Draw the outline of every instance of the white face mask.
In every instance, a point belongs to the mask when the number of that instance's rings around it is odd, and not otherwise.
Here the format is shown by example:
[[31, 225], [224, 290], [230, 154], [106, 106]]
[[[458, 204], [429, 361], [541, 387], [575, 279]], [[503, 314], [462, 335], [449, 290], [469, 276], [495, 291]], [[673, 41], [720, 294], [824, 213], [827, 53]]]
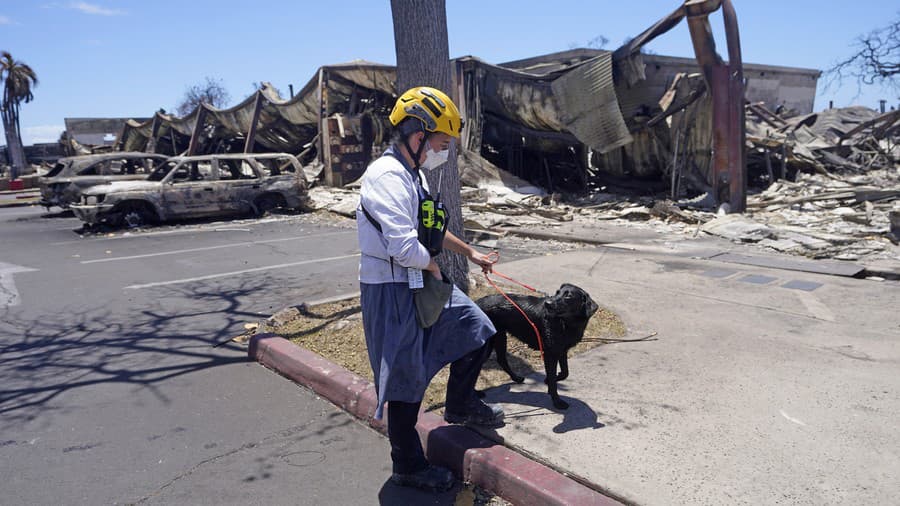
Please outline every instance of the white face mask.
[[449, 149], [441, 150], [443, 151], [436, 152], [429, 146], [424, 163], [422, 164], [422, 168], [428, 170], [432, 170], [442, 165], [448, 161], [449, 155]]

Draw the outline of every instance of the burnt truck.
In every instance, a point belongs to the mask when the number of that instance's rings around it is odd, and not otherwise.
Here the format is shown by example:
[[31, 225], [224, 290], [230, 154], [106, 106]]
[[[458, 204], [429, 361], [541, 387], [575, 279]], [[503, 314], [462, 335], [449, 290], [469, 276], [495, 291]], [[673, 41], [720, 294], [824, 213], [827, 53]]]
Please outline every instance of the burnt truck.
[[110, 153], [69, 157], [60, 159], [48, 173], [39, 179], [41, 197], [40, 204], [49, 210], [53, 205], [66, 209], [72, 204], [79, 204], [82, 190], [92, 186], [110, 183], [114, 181], [144, 180], [160, 165], [170, 158], [164, 155], [138, 152], [116, 152]]
[[262, 154], [226, 154], [173, 157], [154, 170], [145, 181], [119, 181], [90, 188], [82, 192], [80, 204], [70, 206], [76, 216], [89, 225], [105, 224], [133, 228], [177, 219], [255, 214], [260, 215], [277, 208], [307, 210], [311, 208], [308, 193], [308, 185], [299, 161], [292, 155], [285, 153]]

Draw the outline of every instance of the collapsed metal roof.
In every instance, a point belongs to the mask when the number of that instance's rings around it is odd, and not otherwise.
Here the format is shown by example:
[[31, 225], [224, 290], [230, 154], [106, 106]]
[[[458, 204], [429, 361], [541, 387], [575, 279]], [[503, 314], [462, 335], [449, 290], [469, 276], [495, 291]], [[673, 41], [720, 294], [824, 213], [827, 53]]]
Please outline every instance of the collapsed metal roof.
[[[619, 118], [627, 119], [646, 102], [660, 98], [655, 89], [649, 99], [626, 83], [614, 82], [612, 52], [592, 49], [577, 49], [494, 65], [469, 55], [452, 61], [454, 67], [471, 71], [479, 77], [477, 90], [461, 90], [476, 92], [483, 112], [536, 131], [572, 134], [587, 145], [604, 151], [627, 142], [627, 134], [618, 123]], [[183, 118], [159, 112], [147, 120], [127, 120], [116, 145], [121, 150], [147, 150], [151, 137], [163, 143], [154, 150], [176, 155], [186, 150], [199, 116], [203, 112], [207, 135], [216, 138], [244, 138], [250, 129], [257, 101], [261, 102], [255, 140], [263, 150], [297, 152], [317, 134], [320, 118], [338, 112], [350, 114], [362, 111], [373, 93], [395, 97], [396, 69], [392, 66], [359, 60], [342, 64], [322, 66], [294, 98], [284, 99], [270, 86], [266, 85], [233, 107], [220, 110], [204, 103]], [[614, 132], [605, 137], [609, 143], [605, 144], [588, 131], [580, 130], [577, 125], [590, 116], [585, 107], [611, 122], [605, 128]], [[644, 54], [643, 58], [656, 65], [676, 59]], [[783, 72], [806, 70], [765, 66]], [[598, 111], [592, 100], [599, 99], [605, 106]], [[578, 72], [583, 73], [579, 87], [573, 78]], [[357, 111], [341, 111], [341, 105], [352, 108]], [[681, 65], [690, 60], [677, 59]]]
[[[119, 136], [117, 147], [122, 150], [147, 150], [176, 154], [185, 152], [200, 118], [205, 130], [200, 136], [206, 147], [197, 152], [216, 150], [216, 140], [245, 138], [251, 127], [258, 102], [260, 104], [254, 142], [263, 150], [297, 153], [316, 136], [320, 119], [335, 113], [353, 114], [361, 112], [375, 102], [370, 95], [379, 94], [391, 98], [395, 97], [395, 67], [362, 61], [321, 67], [297, 95], [290, 99], [282, 99], [273, 88], [267, 85], [231, 108], [221, 110], [203, 103], [189, 114], [182, 117], [160, 113], [145, 121], [128, 120]], [[581, 109], [584, 104], [562, 102], [563, 108], [556, 102], [551, 83], [572, 68], [583, 64], [591, 57], [600, 56], [604, 82], [593, 88], [607, 91], [612, 80], [609, 52], [600, 51], [577, 58], [566, 57], [551, 64], [518, 69], [490, 64], [470, 56], [454, 60], [454, 64], [478, 75], [479, 110], [536, 131], [563, 133], [572, 130], [577, 135], [582, 132], [575, 124], [584, 122], [586, 115], [567, 114]], [[619, 118], [620, 135], [624, 126], [617, 106], [606, 109], [604, 118]], [[607, 93], [606, 106], [615, 105], [615, 97]], [[473, 118], [477, 113], [470, 109], [469, 113]], [[580, 95], [591, 90], [579, 89]]]
[[[149, 120], [143, 122], [128, 120], [119, 137], [118, 148], [125, 150], [145, 150], [166, 151], [170, 154], [178, 154], [186, 150], [201, 114], [207, 148], [199, 151], [215, 152], [215, 141], [245, 137], [250, 130], [259, 103], [258, 120], [254, 140], [262, 150], [297, 153], [317, 134], [321, 108], [319, 91], [323, 77], [327, 75], [326, 90], [333, 100], [352, 100], [355, 93], [367, 90], [393, 95], [394, 67], [362, 61], [322, 67], [300, 92], [291, 99], [283, 99], [269, 84], [231, 108], [219, 109], [203, 103], [186, 116], [179, 117], [158, 112]], [[151, 139], [164, 142], [166, 149], [151, 144]]]

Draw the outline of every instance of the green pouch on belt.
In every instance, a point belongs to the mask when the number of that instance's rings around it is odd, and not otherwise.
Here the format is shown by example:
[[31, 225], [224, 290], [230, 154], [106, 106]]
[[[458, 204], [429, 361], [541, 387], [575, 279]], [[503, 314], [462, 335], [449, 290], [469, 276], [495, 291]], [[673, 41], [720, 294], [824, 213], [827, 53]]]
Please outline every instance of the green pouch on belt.
[[416, 308], [417, 323], [423, 328], [428, 328], [435, 324], [439, 318], [442, 310], [450, 299], [452, 293], [453, 287], [447, 276], [442, 273], [442, 280], [436, 279], [431, 273], [427, 271], [423, 273], [423, 287], [414, 291], [414, 301]]

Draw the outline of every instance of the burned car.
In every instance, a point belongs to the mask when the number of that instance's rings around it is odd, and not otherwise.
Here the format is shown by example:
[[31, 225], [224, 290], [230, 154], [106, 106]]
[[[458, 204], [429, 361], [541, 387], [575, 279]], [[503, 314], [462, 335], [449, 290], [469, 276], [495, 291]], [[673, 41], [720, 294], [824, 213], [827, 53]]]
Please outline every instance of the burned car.
[[159, 167], [144, 181], [120, 181], [84, 190], [80, 204], [70, 206], [76, 215], [88, 225], [104, 223], [116, 226], [134, 227], [176, 219], [248, 214], [253, 213], [259, 215], [277, 208], [305, 210], [309, 208], [308, 186], [299, 162], [293, 155], [282, 153], [268, 154], [231, 154], [173, 157]]
[[110, 153], [69, 157], [60, 159], [48, 173], [40, 179], [41, 205], [47, 207], [58, 206], [66, 210], [70, 205], [79, 203], [82, 191], [89, 187], [114, 181], [147, 179], [151, 172], [167, 160], [168, 156], [156, 154], [136, 152], [118, 152]]

